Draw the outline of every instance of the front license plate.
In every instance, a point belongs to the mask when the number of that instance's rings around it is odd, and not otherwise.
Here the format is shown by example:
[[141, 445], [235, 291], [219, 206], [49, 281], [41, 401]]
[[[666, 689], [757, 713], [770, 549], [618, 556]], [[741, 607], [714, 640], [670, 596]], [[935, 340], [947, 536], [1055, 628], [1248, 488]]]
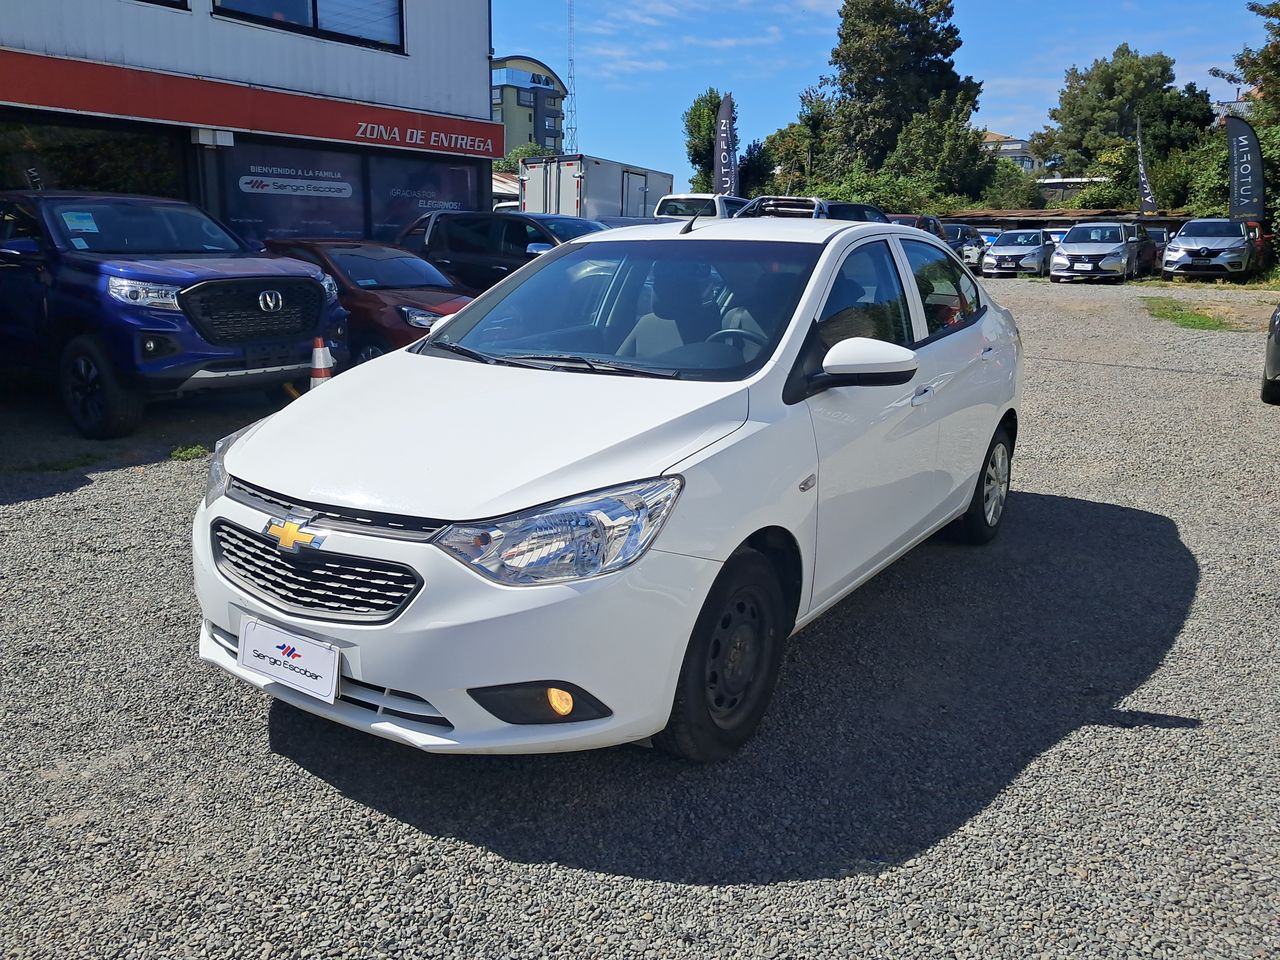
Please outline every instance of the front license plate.
[[1090, 263], [1080, 263], [1076, 265], [1076, 269], [1086, 271], [1092, 271], [1095, 265]]
[[1193, 259], [1193, 265], [1209, 265], [1212, 261], [1208, 259]]
[[298, 691], [331, 703], [335, 703], [339, 670], [339, 652], [333, 645], [295, 634], [256, 620], [246, 618], [242, 623], [237, 662], [242, 666]]

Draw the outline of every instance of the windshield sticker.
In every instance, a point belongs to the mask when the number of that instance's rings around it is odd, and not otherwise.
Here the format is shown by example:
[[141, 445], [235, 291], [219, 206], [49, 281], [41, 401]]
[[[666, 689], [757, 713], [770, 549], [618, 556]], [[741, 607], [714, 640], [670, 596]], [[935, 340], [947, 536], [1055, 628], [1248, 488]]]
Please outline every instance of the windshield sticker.
[[89, 246], [88, 242], [79, 237], [73, 237], [70, 241], [75, 248], [79, 250], [86, 250]]
[[99, 233], [98, 227], [92, 214], [88, 212], [67, 211], [62, 213], [62, 218], [68, 230], [83, 233]]
[[372, 287], [378, 285], [378, 281], [375, 279], [359, 279], [355, 282], [362, 287]]

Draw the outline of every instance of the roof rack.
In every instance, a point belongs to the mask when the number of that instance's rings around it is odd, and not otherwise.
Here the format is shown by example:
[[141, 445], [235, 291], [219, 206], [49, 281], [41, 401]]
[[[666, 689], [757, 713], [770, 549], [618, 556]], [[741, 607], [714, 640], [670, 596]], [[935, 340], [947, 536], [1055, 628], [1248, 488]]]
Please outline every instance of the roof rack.
[[774, 196], [765, 196], [754, 199], [735, 215], [736, 218], [775, 217], [817, 219], [829, 219], [828, 202], [816, 197]]

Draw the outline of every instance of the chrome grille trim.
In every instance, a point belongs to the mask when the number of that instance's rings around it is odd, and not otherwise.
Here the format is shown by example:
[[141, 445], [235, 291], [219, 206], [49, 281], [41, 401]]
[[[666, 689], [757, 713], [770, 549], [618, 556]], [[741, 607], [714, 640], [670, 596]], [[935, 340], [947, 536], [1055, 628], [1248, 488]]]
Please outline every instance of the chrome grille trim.
[[232, 477], [228, 482], [226, 494], [232, 500], [273, 516], [287, 516], [307, 519], [309, 528], [323, 528], [330, 531], [414, 542], [428, 542], [449, 524], [445, 521], [323, 505], [295, 500]]
[[295, 615], [322, 620], [385, 623], [397, 617], [422, 587], [422, 580], [412, 568], [393, 562], [358, 557], [321, 550], [308, 550], [295, 554], [283, 553], [271, 539], [219, 517], [212, 524], [210, 537], [216, 567], [225, 578], [273, 607]]

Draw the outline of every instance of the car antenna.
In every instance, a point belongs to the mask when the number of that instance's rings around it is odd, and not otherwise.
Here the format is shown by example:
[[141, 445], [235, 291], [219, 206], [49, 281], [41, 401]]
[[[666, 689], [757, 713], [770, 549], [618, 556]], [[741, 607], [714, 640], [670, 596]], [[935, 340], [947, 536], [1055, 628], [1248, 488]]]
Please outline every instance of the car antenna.
[[697, 210], [694, 215], [678, 233], [681, 236], [686, 235], [692, 232], [694, 224], [706, 208], [705, 205]]

